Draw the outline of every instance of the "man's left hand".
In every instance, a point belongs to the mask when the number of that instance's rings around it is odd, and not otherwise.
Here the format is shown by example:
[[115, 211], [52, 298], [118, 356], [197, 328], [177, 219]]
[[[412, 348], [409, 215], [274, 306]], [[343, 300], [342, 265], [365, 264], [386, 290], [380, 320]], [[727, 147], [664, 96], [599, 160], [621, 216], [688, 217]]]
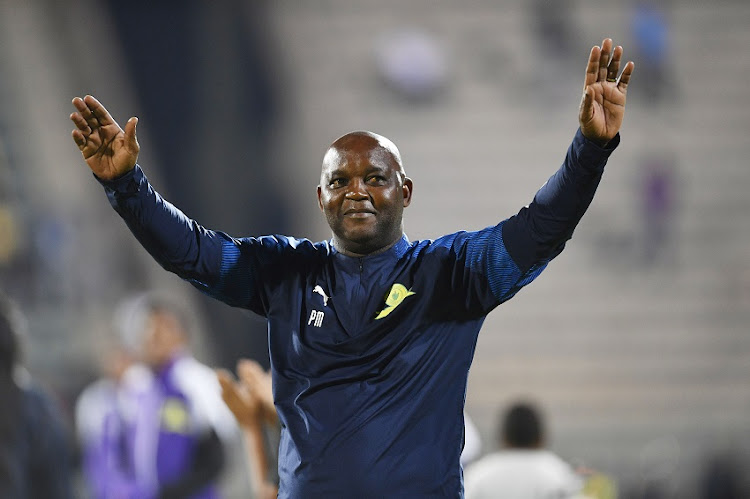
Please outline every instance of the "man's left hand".
[[603, 41], [602, 47], [594, 46], [591, 51], [586, 71], [584, 88], [579, 113], [579, 122], [582, 133], [588, 139], [600, 145], [604, 146], [617, 135], [622, 123], [625, 107], [627, 89], [635, 64], [629, 60], [618, 77], [623, 52], [623, 48], [619, 45], [612, 50], [613, 42], [608, 38]]

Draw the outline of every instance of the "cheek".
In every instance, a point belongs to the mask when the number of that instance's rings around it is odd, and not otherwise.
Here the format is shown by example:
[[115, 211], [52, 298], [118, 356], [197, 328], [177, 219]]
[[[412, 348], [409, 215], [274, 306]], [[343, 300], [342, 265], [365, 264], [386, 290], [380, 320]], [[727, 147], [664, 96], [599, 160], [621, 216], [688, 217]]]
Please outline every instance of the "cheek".
[[325, 213], [330, 213], [335, 211], [337, 206], [341, 204], [338, 197], [329, 193], [323, 193], [319, 199], [319, 203], [321, 210]]
[[384, 193], [376, 199], [376, 206], [379, 210], [386, 211], [392, 214], [396, 214], [403, 210], [404, 199], [400, 190], [395, 190], [395, 189]]

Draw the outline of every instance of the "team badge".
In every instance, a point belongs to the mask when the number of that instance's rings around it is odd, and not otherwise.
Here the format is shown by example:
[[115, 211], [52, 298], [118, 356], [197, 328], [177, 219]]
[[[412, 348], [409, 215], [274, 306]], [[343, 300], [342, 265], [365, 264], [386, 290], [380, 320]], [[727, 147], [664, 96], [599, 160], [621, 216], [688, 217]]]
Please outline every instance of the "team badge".
[[392, 287], [385, 301], [386, 307], [378, 313], [375, 319], [377, 320], [387, 316], [407, 297], [416, 294], [416, 293], [406, 289], [404, 285], [397, 283], [392, 286]]
[[189, 426], [189, 419], [188, 410], [184, 402], [180, 398], [170, 397], [165, 400], [161, 409], [161, 423], [163, 428], [170, 433], [187, 433]]

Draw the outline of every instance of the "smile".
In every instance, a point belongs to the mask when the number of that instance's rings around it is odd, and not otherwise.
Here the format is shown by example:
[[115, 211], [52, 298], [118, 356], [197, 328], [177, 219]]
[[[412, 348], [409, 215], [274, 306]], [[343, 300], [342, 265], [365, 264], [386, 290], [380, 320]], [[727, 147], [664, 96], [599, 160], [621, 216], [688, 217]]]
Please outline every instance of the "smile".
[[345, 217], [361, 219], [365, 218], [374, 217], [375, 215], [373, 212], [369, 211], [350, 210], [344, 213]]

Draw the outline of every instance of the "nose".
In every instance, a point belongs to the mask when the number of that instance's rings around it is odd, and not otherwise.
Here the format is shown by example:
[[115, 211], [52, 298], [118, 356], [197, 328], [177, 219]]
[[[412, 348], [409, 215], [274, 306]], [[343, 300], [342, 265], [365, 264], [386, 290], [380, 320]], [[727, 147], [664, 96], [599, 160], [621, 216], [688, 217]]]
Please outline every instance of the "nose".
[[369, 193], [367, 192], [366, 185], [363, 179], [359, 178], [353, 178], [349, 183], [348, 188], [346, 194], [346, 199], [359, 200], [369, 199]]

